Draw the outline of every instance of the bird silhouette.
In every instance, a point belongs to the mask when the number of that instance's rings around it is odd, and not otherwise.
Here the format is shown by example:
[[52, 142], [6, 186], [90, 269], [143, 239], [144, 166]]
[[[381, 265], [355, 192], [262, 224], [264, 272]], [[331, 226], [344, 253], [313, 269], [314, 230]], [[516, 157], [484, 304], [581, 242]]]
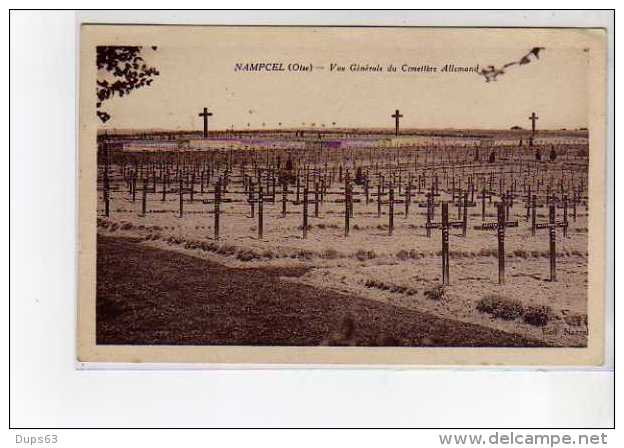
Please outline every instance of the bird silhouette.
[[533, 47], [530, 51], [519, 59], [520, 60], [510, 62], [503, 65], [499, 68], [497, 68], [493, 65], [488, 65], [484, 68], [481, 69], [478, 73], [479, 75], [484, 76], [486, 82], [496, 81], [498, 77], [506, 73], [506, 70], [510, 67], [517, 65], [519, 66], [528, 64], [534, 60], [538, 60], [541, 51], [545, 50], [545, 47]]

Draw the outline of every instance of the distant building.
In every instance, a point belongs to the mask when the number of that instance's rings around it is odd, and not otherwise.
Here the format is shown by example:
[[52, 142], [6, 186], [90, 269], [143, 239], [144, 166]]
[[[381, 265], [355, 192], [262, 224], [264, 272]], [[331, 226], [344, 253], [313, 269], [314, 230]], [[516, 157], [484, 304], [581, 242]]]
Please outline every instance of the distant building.
[[241, 140], [221, 139], [188, 139], [184, 140], [178, 140], [178, 149], [185, 150], [213, 150], [236, 149], [242, 149], [246, 146]]
[[339, 140], [326, 140], [322, 138], [321, 139], [317, 138], [307, 138], [307, 136], [304, 140], [304, 149], [308, 150], [331, 149], [340, 149], [343, 143]]

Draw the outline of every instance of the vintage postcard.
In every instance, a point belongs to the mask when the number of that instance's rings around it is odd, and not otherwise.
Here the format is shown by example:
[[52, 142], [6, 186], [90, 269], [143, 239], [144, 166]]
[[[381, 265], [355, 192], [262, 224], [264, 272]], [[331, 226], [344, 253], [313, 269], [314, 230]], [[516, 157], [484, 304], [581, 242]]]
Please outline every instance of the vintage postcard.
[[82, 362], [192, 362], [218, 364], [323, 365], [600, 365], [604, 348], [604, 265], [606, 101], [606, 32], [598, 29], [503, 29], [485, 28], [174, 26], [81, 25], [79, 67], [79, 249], [78, 360]]

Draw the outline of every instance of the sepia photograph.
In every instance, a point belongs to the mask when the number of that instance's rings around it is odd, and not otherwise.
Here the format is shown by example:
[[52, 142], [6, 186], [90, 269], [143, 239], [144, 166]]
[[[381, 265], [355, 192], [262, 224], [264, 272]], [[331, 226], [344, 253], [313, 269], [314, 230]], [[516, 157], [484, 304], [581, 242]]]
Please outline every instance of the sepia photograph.
[[78, 351], [80, 361], [254, 363], [523, 365], [600, 364], [603, 355], [604, 291], [605, 35], [602, 30], [369, 27], [139, 26], [86, 24], [81, 27], [79, 65], [79, 198], [80, 216]]
[[456, 446], [513, 445], [616, 445], [615, 418], [615, 217], [615, 10], [491, 9], [397, 9], [236, 9], [169, 9], [155, 2], [150, 9], [9, 10], [9, 86], [8, 131], [9, 252], [7, 432], [16, 445], [84, 445], [85, 437], [97, 446], [190, 445], [197, 441], [259, 446], [380, 445]]

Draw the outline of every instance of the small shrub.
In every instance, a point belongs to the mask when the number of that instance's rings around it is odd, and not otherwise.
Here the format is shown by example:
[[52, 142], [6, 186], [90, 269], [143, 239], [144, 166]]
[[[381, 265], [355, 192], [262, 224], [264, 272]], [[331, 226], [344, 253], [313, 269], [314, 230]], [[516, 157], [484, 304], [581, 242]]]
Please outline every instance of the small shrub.
[[449, 257], [452, 258], [466, 258], [470, 256], [470, 252], [468, 251], [450, 251], [449, 253]]
[[196, 249], [200, 247], [201, 246], [201, 242], [197, 241], [186, 241], [184, 244], [184, 248], [189, 249]]
[[212, 242], [201, 242], [200, 247], [201, 250], [206, 251], [214, 252], [216, 250], [217, 246]]
[[431, 300], [438, 301], [444, 300], [447, 298], [445, 286], [439, 285], [437, 286], [432, 288], [425, 291], [424, 293], [425, 297], [426, 297]]
[[524, 321], [529, 324], [536, 326], [544, 326], [554, 317], [552, 310], [549, 306], [541, 305], [539, 306], [532, 306], [528, 307], [524, 313]]
[[369, 288], [376, 288], [378, 286], [376, 281], [374, 280], [369, 279], [365, 281], [365, 286]]
[[265, 249], [262, 254], [263, 257], [269, 259], [277, 258], [277, 254], [276, 254], [272, 251], [269, 249]]
[[326, 248], [322, 253], [322, 258], [330, 260], [333, 260], [339, 258], [339, 254], [336, 249], [330, 248]]
[[527, 251], [523, 249], [517, 249], [513, 251], [514, 256], [525, 259], [528, 258], [529, 255]]
[[257, 258], [257, 254], [253, 251], [248, 249], [242, 249], [237, 253], [236, 258], [239, 260], [246, 262], [251, 261]]
[[237, 252], [235, 247], [230, 245], [224, 244], [217, 249], [217, 253], [223, 255], [233, 255]]
[[297, 251], [296, 256], [298, 258], [304, 260], [310, 260], [313, 258], [314, 254], [315, 253], [309, 250], [308, 250], [301, 249]]
[[357, 260], [360, 261], [364, 261], [373, 259], [377, 256], [373, 250], [369, 250], [367, 251], [363, 249], [359, 249], [354, 255]]
[[409, 252], [406, 250], [402, 249], [396, 254], [396, 258], [397, 258], [402, 261], [404, 261], [408, 259], [409, 257]]
[[494, 294], [482, 297], [477, 304], [477, 310], [481, 312], [488, 313], [494, 317], [506, 320], [512, 320], [521, 316], [524, 310], [521, 302], [515, 299], [509, 299]]
[[479, 256], [483, 256], [487, 257], [488, 256], [492, 256], [492, 252], [493, 250], [489, 248], [481, 248], [478, 253]]

